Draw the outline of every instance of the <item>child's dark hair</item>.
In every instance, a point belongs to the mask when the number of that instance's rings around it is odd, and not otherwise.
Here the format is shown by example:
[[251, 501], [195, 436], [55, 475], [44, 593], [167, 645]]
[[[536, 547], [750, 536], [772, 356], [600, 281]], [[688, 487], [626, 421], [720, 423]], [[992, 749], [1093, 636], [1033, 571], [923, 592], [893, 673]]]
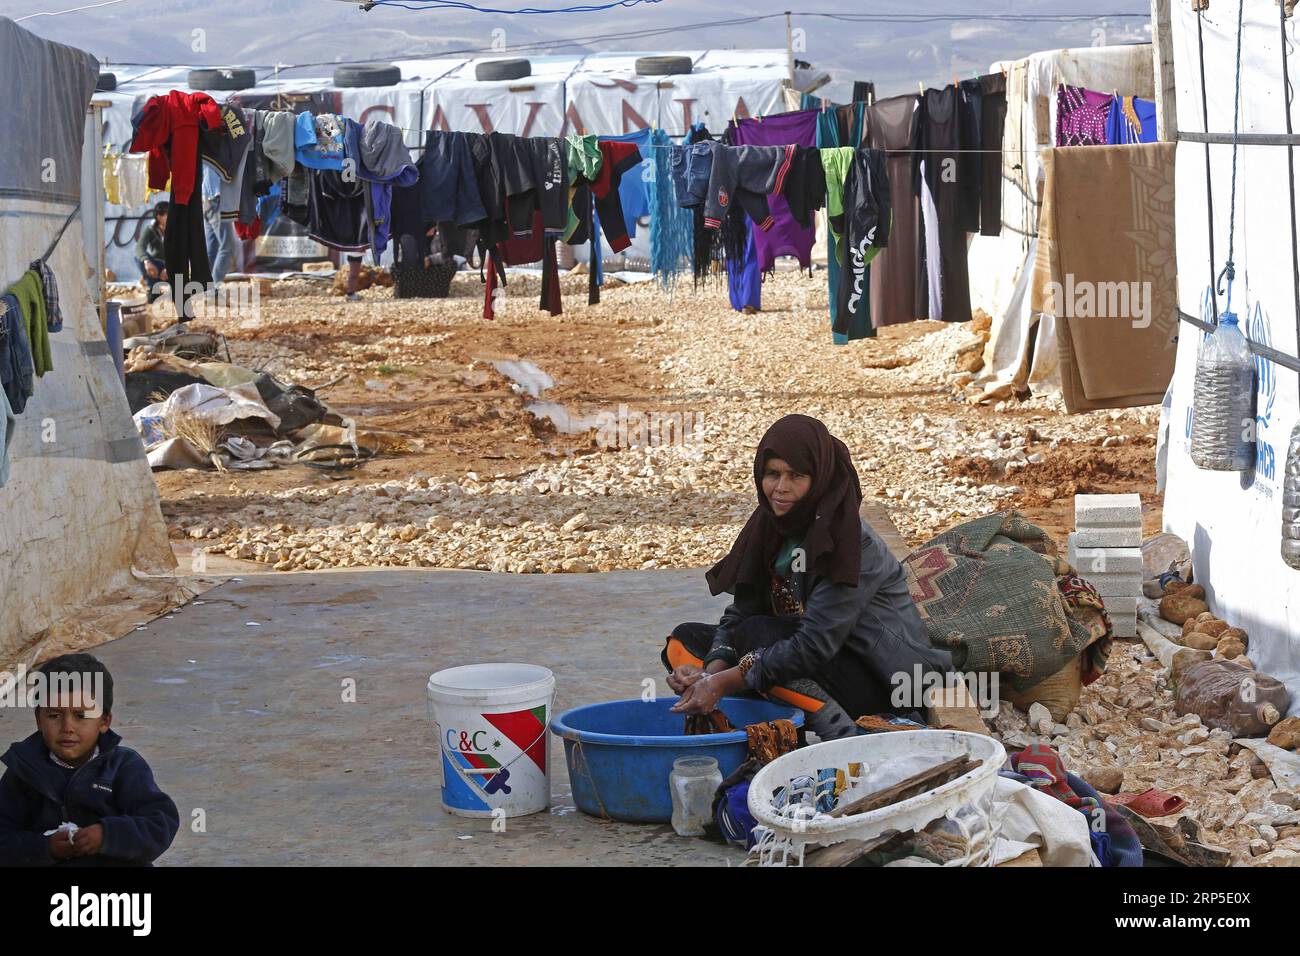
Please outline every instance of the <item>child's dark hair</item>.
[[169, 213], [169, 205], [168, 201], [160, 201], [152, 208], [152, 217], [156, 220]]
[[113, 679], [105, 665], [93, 655], [85, 653], [75, 653], [58, 656], [38, 666], [37, 671], [45, 676], [78, 674], [83, 675], [102, 675], [102, 685], [103, 701], [96, 701], [102, 714], [111, 714], [113, 703]]

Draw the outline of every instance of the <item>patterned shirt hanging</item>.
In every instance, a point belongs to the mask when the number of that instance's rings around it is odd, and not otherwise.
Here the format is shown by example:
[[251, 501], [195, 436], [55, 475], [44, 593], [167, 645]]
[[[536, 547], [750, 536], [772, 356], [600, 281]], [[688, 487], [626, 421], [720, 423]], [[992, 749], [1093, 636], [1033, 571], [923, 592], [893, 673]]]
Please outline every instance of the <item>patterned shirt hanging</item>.
[[1060, 83], [1057, 88], [1056, 146], [1106, 145], [1108, 141], [1106, 132], [1111, 102], [1110, 95]]

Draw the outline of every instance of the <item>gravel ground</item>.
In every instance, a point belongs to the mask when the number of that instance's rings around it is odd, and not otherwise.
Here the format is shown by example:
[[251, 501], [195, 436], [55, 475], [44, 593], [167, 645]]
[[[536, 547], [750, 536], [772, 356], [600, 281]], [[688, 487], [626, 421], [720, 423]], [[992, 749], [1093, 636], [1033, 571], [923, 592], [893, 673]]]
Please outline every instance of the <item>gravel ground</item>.
[[[341, 406], [351, 415], [391, 387], [421, 396], [398, 424], [420, 435], [420, 422], [437, 418], [439, 383], [487, 373], [482, 389], [496, 389], [496, 459], [521, 458], [512, 476], [482, 466], [482, 458], [389, 459], [385, 481], [370, 466], [346, 481], [325, 481], [301, 468], [280, 471], [269, 486], [264, 476], [172, 473], [159, 478], [172, 532], [210, 550], [288, 570], [371, 565], [449, 567], [518, 572], [709, 566], [724, 552], [753, 506], [752, 451], [765, 428], [784, 413], [799, 412], [820, 417], [851, 449], [867, 494], [885, 500], [903, 536], [915, 544], [965, 518], [1016, 505], [1063, 539], [1076, 491], [1143, 491], [1157, 527], [1159, 499], [1153, 492], [1155, 407], [1065, 416], [1058, 403], [1042, 398], [995, 408], [965, 402], [953, 356], [972, 340], [968, 327], [925, 322], [886, 329], [879, 339], [837, 347], [830, 343], [823, 278], [783, 272], [764, 285], [765, 312], [751, 317], [732, 312], [721, 287], [667, 293], [651, 284], [608, 287], [596, 307], [571, 293], [559, 318], [534, 311], [535, 281], [512, 278], [510, 308], [493, 324], [478, 316], [476, 278], [459, 278], [457, 298], [433, 302], [392, 300], [388, 290], [370, 289], [363, 312], [306, 286], [264, 301], [257, 324], [232, 322], [225, 328], [235, 362], [266, 367], [288, 379], [312, 383], [350, 372], [350, 387], [370, 392]], [[429, 361], [428, 354], [456, 334], [467, 338], [460, 353], [472, 354], [477, 337], [505, 335], [515, 354], [556, 376], [552, 396], [575, 415], [605, 415], [607, 449], [562, 433], [524, 411], [529, 399], [481, 362]], [[467, 442], [484, 429], [481, 416], [451, 415], [452, 442]], [[379, 359], [409, 375], [379, 381], [357, 365]], [[576, 349], [574, 323], [586, 323], [585, 348]], [[565, 290], [577, 294], [586, 279], [572, 277]], [[628, 427], [616, 432], [621, 407]], [[638, 436], [638, 414], [649, 426]]]

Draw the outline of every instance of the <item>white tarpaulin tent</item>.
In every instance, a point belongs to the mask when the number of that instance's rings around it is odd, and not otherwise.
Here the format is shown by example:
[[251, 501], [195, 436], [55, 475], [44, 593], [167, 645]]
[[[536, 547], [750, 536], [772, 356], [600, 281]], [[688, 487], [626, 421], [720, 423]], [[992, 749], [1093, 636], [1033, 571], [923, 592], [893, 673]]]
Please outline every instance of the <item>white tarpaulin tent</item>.
[[[1284, 463], [1290, 433], [1300, 414], [1298, 373], [1278, 363], [1257, 358], [1257, 465], [1248, 474], [1202, 471], [1191, 462], [1189, 451], [1196, 355], [1202, 332], [1184, 321], [1181, 326], [1170, 400], [1164, 516], [1166, 529], [1183, 537], [1192, 548], [1196, 580], [1205, 586], [1213, 610], [1250, 634], [1249, 655], [1259, 669], [1286, 682], [1293, 695], [1293, 713], [1300, 705], [1300, 574], [1279, 557]], [[1238, 147], [1232, 307], [1249, 339], [1292, 356], [1297, 354], [1296, 292], [1292, 260], [1295, 209], [1290, 208], [1287, 148], [1277, 146]], [[1201, 319], [1215, 316], [1211, 275], [1223, 268], [1229, 244], [1232, 146], [1210, 145], [1214, 253], [1211, 257], [1204, 144], [1183, 141], [1178, 145], [1176, 191], [1178, 290], [1181, 311]], [[1205, 93], [1202, 97], [1197, 15], [1182, 1], [1171, 5], [1178, 122], [1182, 131], [1232, 133], [1238, 5], [1211, 4], [1200, 25], [1204, 46]], [[1285, 133], [1287, 128], [1282, 33], [1277, 5], [1269, 0], [1246, 0], [1239, 117], [1241, 132]], [[1300, 73], [1297, 24], [1289, 18], [1284, 29], [1292, 85]], [[1292, 125], [1300, 130], [1300, 110], [1292, 105]], [[1208, 131], [1202, 123], [1203, 107], [1208, 111]], [[1225, 297], [1219, 296], [1216, 310], [1225, 309]]]
[[1007, 73], [1007, 111], [1003, 137], [1002, 228], [1000, 236], [975, 236], [968, 257], [972, 309], [982, 309], [993, 318], [991, 337], [985, 349], [985, 367], [977, 382], [988, 390], [1010, 383], [1019, 391], [1030, 385], [1038, 392], [1060, 391], [1059, 351], [1053, 316], [1043, 316], [1030, 308], [1030, 288], [1037, 251], [1038, 220], [1044, 179], [1039, 150], [1053, 146], [1056, 117], [1055, 89], [1059, 83], [1150, 99], [1153, 95], [1153, 61], [1151, 44], [1074, 48], [1036, 53], [1022, 60], [993, 64], [989, 71]]
[[723, 51], [682, 52], [674, 55], [692, 58], [692, 73], [667, 76], [641, 76], [634, 69], [639, 54], [624, 53], [596, 54], [587, 57], [568, 80], [569, 126], [602, 135], [618, 135], [649, 127], [660, 127], [673, 136], [682, 136], [693, 122], [705, 122], [714, 132], [720, 132], [732, 118], [783, 112], [782, 88], [789, 75], [785, 51]]
[[478, 64], [501, 57], [466, 60], [431, 86], [424, 101], [424, 128], [468, 132], [499, 132], [522, 136], [558, 136], [565, 127], [565, 98], [566, 82], [582, 58], [577, 56], [539, 56], [530, 58], [531, 71], [529, 76], [511, 80], [477, 80], [476, 71]]
[[0, 661], [10, 662], [52, 645], [101, 641], [85, 627], [78, 641], [76, 619], [107, 594], [138, 586], [131, 570], [160, 574], [174, 567], [157, 495], [98, 316], [100, 241], [97, 212], [101, 199], [94, 118], [88, 111], [97, 72], [96, 60], [87, 53], [41, 39], [0, 17], [0, 128], [5, 131], [5, 148], [0, 151], [0, 290], [17, 281], [46, 249], [74, 210], [92, 210], [94, 215], [76, 214], [48, 260], [58, 281], [63, 329], [50, 335], [53, 370], [36, 381], [35, 392], [20, 415], [9, 451], [11, 473], [0, 493]]

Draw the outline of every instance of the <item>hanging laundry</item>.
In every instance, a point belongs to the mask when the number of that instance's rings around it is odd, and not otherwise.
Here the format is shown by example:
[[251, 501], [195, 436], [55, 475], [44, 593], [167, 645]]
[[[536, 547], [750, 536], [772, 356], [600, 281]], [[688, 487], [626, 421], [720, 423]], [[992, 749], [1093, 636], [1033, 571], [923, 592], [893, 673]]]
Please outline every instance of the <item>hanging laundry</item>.
[[106, 146], [101, 161], [101, 171], [105, 201], [114, 205], [121, 205], [120, 184], [118, 168], [118, 154]]
[[770, 230], [775, 223], [766, 197], [779, 191], [794, 156], [794, 146], [772, 147], [737, 145], [728, 149], [715, 150], [710, 175], [709, 192], [704, 205], [706, 227], [720, 228], [724, 214], [731, 208], [733, 196], [741, 190], [760, 195], [769, 211], [762, 219], [754, 219], [754, 225], [761, 231]]
[[200, 130], [199, 147], [201, 159], [220, 175], [220, 214], [222, 220], [232, 221], [239, 217], [242, 197], [242, 181], [249, 148], [253, 138], [246, 116], [241, 108], [232, 104], [222, 104], [221, 111], [223, 125], [215, 130]]
[[782, 194], [784, 181], [794, 156], [792, 147], [816, 148], [818, 112], [810, 110], [765, 117], [761, 121], [753, 119], [741, 120], [736, 124], [734, 138], [737, 145], [743, 147], [782, 147], [789, 151], [766, 198], [771, 214], [771, 226], [764, 228], [759, 220], [760, 232], [754, 238], [760, 271], [767, 272], [773, 270], [777, 256], [791, 256], [797, 259], [802, 269], [811, 269], [811, 251], [816, 238], [814, 224], [801, 225], [792, 214], [787, 200]]
[[34, 393], [35, 372], [28, 335], [27, 319], [16, 295], [6, 294], [0, 297], [0, 384], [14, 413], [22, 413], [29, 399]]
[[868, 109], [869, 142], [871, 147], [886, 151], [886, 173], [890, 179], [892, 222], [889, 247], [880, 252], [871, 264], [871, 314], [874, 327], [912, 321], [922, 315], [916, 309], [916, 288], [919, 271], [920, 211], [916, 176], [920, 127], [919, 96], [905, 95], [880, 100]]
[[1107, 145], [1107, 125], [1112, 97], [1107, 94], [1059, 83], [1057, 89], [1057, 115], [1055, 139], [1055, 146]]
[[[693, 214], [680, 203], [681, 192], [685, 187], [685, 166], [686, 150], [681, 146], [673, 146], [667, 133], [657, 128], [652, 134], [649, 148], [654, 171], [652, 182], [652, 205], [650, 215], [651, 270], [665, 290], [674, 285], [683, 263], [691, 257], [693, 240]], [[679, 181], [679, 164], [683, 170]]]
[[10, 451], [16, 429], [16, 418], [12, 409], [6, 391], [0, 390], [0, 488], [6, 484], [10, 475]]
[[1156, 107], [1154, 101], [1130, 96], [1115, 95], [1111, 99], [1111, 104], [1107, 114], [1106, 137], [1108, 144], [1119, 145], [1157, 142]]
[[330, 248], [345, 252], [358, 253], [370, 248], [369, 231], [365, 215], [365, 201], [366, 183], [358, 177], [345, 177], [341, 171], [330, 169], [315, 169], [310, 171], [308, 182], [308, 231], [311, 238]]
[[984, 151], [980, 159], [980, 235], [1000, 236], [1002, 225], [1001, 195], [1002, 191], [1003, 135], [1007, 111], [1006, 76], [1000, 72], [979, 77], [981, 96], [980, 138]]
[[57, 333], [62, 330], [63, 318], [60, 305], [57, 281], [52, 269], [46, 260], [36, 260], [30, 264], [29, 269], [37, 274], [41, 281], [47, 320], [47, 328], [49, 333]]
[[[376, 262], [386, 248], [390, 232], [391, 205], [394, 186], [411, 186], [419, 180], [419, 170], [413, 164], [401, 130], [391, 124], [373, 119], [360, 131], [358, 147], [360, 153], [359, 176], [369, 184], [367, 196], [367, 220], [370, 231], [372, 254]], [[352, 139], [357, 124], [348, 120], [348, 147], [352, 147]]]
[[535, 204], [542, 214], [542, 221], [545, 229], [555, 231], [563, 230], [567, 224], [568, 210], [568, 167], [563, 140], [557, 137], [530, 137], [522, 141], [532, 162], [534, 188], [536, 193]]
[[566, 160], [569, 184], [570, 206], [563, 241], [574, 244], [586, 242], [589, 237], [591, 218], [590, 182], [597, 176], [603, 159], [596, 136], [571, 134], [565, 138]]
[[425, 147], [418, 164], [420, 195], [424, 218], [430, 222], [450, 222], [464, 227], [485, 220], [487, 215], [479, 192], [468, 133], [431, 131], [426, 133]]
[[759, 230], [736, 209], [729, 214], [729, 219], [733, 220], [738, 230], [739, 249], [735, 252], [728, 251], [726, 263], [728, 278], [729, 301], [735, 312], [750, 309], [758, 312], [761, 308], [761, 274], [755, 242], [755, 233]]
[[[707, 197], [708, 176], [711, 172], [712, 150], [717, 145], [704, 123], [695, 123], [683, 139], [687, 147], [684, 183], [689, 198], [695, 201], [691, 208], [692, 220], [692, 271], [694, 284], [697, 288], [711, 276], [721, 274], [725, 262], [728, 237], [737, 230], [728, 228], [725, 222], [723, 230], [712, 230], [705, 227], [703, 202]], [[743, 234], [731, 246], [739, 256], [743, 253], [745, 238]], [[696, 146], [707, 147], [705, 152], [695, 151]], [[743, 221], [738, 228], [744, 230]]]
[[648, 128], [619, 136], [600, 136], [600, 142], [614, 142], [629, 143], [637, 148], [642, 158], [641, 162], [635, 170], [629, 170], [622, 175], [619, 187], [620, 199], [626, 223], [626, 232], [629, 237], [635, 238], [637, 225], [640, 218], [649, 215], [651, 205], [650, 188], [653, 165], [649, 148], [651, 132]]
[[187, 287], [195, 283], [206, 285], [212, 281], [211, 268], [207, 257], [202, 198], [199, 152], [199, 131], [201, 126], [209, 130], [224, 129], [226, 125], [220, 107], [205, 93], [183, 93], [174, 90], [163, 96], [151, 97], [132, 119], [135, 130], [130, 151], [149, 153], [149, 185], [160, 189], [170, 175], [171, 187], [168, 224], [164, 239], [165, 265], [171, 283], [178, 316], [182, 322], [193, 317], [187, 305]]
[[958, 219], [964, 232], [972, 233], [980, 231], [980, 213], [982, 201], [982, 128], [983, 98], [982, 85], [978, 79], [962, 80], [958, 86], [959, 137], [960, 149], [956, 171], [958, 190]]
[[134, 155], [127, 152], [117, 155], [116, 164], [117, 178], [119, 193], [119, 204], [129, 209], [136, 209], [150, 204], [152, 192], [148, 184], [148, 157], [144, 155]]
[[597, 143], [602, 159], [600, 170], [592, 184], [592, 191], [601, 228], [610, 244], [611, 252], [621, 252], [630, 245], [626, 217], [622, 205], [620, 188], [623, 177], [630, 171], [639, 167], [641, 160], [641, 154], [635, 143], [607, 140]]
[[151, 97], [132, 118], [134, 133], [129, 151], [134, 153], [147, 152], [149, 156], [149, 186], [157, 191], [166, 188], [168, 177], [172, 179], [172, 205], [187, 206], [198, 184], [197, 172], [199, 159], [198, 140], [200, 125], [208, 129], [215, 129], [224, 125], [220, 107], [207, 93], [184, 93], [174, 90], [164, 95]]
[[815, 228], [815, 212], [825, 206], [827, 194], [826, 172], [819, 149], [797, 146], [793, 163], [783, 185], [781, 196], [785, 199], [793, 219], [801, 228]]
[[844, 209], [844, 190], [855, 151], [854, 147], [837, 147], [818, 151], [823, 168], [823, 179], [826, 191], [826, 208], [828, 220], [828, 231], [837, 241], [843, 237]]
[[38, 378], [53, 370], [52, 358], [48, 335], [48, 319], [45, 306], [45, 295], [41, 277], [37, 272], [29, 270], [4, 292], [5, 296], [13, 296], [25, 320], [26, 339], [29, 346], [34, 376]]
[[891, 188], [886, 169], [886, 157], [882, 151], [865, 148], [851, 151], [849, 169], [843, 188], [840, 236], [844, 239], [837, 242], [840, 267], [834, 332], [852, 339], [866, 337], [866, 330], [873, 327], [870, 310], [869, 266], [879, 251], [888, 245], [892, 202]]
[[295, 130], [295, 157], [298, 164], [315, 169], [342, 170], [345, 153], [344, 140], [344, 124], [342, 118], [332, 113], [313, 114], [305, 110], [297, 115]]
[[971, 318], [966, 235], [959, 213], [960, 187], [950, 171], [957, 168], [960, 145], [960, 125], [957, 89], [949, 86], [941, 90], [927, 89], [920, 105], [922, 227], [925, 274], [925, 283], [919, 283], [917, 313], [945, 321], [966, 321]]

